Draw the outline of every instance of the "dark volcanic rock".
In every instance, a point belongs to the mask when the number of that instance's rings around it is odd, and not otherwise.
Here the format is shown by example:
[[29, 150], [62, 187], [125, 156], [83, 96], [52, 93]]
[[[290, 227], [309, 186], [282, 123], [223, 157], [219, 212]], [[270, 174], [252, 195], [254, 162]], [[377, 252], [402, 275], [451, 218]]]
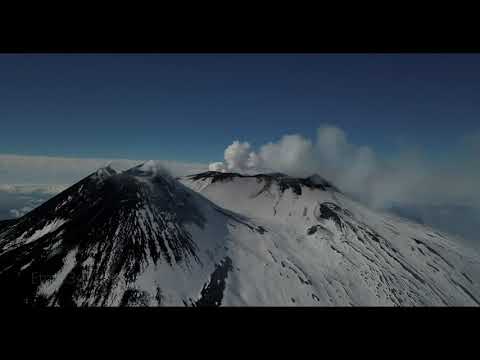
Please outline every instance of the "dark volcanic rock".
[[[141, 171], [137, 168], [118, 174], [109, 168], [103, 168], [43, 204], [17, 221], [16, 226], [3, 227], [0, 240], [0, 287], [10, 290], [3, 294], [0, 301], [17, 304], [26, 303], [41, 304], [53, 302], [67, 306], [72, 304], [76, 298], [94, 298], [94, 305], [104, 305], [116, 284], [120, 275], [128, 282], [133, 282], [138, 274], [150, 263], [165, 262], [169, 264], [198, 262], [197, 246], [183, 225], [186, 221], [202, 227], [205, 220], [190, 198], [190, 192], [180, 184], [176, 185], [167, 178], [159, 176], [152, 179], [152, 175]], [[51, 299], [36, 295], [40, 286], [53, 280], [65, 266], [71, 266], [67, 277]], [[122, 304], [129, 304], [138, 296], [133, 293], [122, 300]]]
[[7, 220], [1, 220], [0, 223], [0, 233], [7, 230], [8, 228], [12, 226], [18, 222], [18, 219], [9, 219]]
[[227, 173], [211, 171], [203, 173], [187, 176], [187, 178], [194, 181], [211, 179], [211, 183], [230, 181], [236, 178], [254, 178], [260, 181], [264, 181], [265, 185], [262, 191], [268, 190], [272, 184], [276, 183], [282, 193], [288, 189], [291, 189], [295, 194], [300, 195], [302, 194], [302, 187], [306, 187], [312, 189], [319, 189], [325, 191], [330, 189], [339, 192], [339, 190], [329, 182], [316, 174], [306, 178], [299, 178], [291, 177], [281, 173], [260, 174], [254, 175], [244, 175], [237, 173]]
[[215, 271], [211, 274], [210, 280], [204, 287], [201, 292], [201, 296], [199, 300], [195, 303], [195, 306], [220, 306], [223, 298], [223, 294], [226, 284], [226, 279], [229, 273], [233, 268], [231, 259], [227, 256], [220, 264], [216, 265]]

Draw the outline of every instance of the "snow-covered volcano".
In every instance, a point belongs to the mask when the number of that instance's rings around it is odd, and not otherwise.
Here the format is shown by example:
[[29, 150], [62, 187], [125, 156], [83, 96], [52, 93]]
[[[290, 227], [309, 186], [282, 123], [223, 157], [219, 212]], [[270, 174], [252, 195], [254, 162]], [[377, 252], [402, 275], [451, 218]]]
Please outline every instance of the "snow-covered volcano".
[[147, 163], [119, 173], [108, 167], [99, 170], [17, 220], [0, 224], [0, 283], [3, 303], [70, 306], [247, 305], [480, 305], [480, 259], [433, 230], [394, 217], [376, 213], [351, 200], [319, 175], [304, 179], [292, 178], [282, 174], [244, 175], [212, 172], [183, 177], [178, 181]]
[[240, 238], [259, 243], [263, 241], [264, 229], [239, 216], [221, 209], [168, 176], [148, 166], [139, 166], [118, 174], [111, 168], [102, 168], [21, 218], [14, 224], [10, 223], [0, 229], [0, 283], [3, 290], [2, 301], [12, 303], [29, 303], [43, 305], [78, 306], [87, 305], [103, 306], [114, 305], [170, 305], [221, 304], [226, 277], [233, 269], [228, 247], [230, 242]]
[[[204, 195], [218, 205], [249, 217], [277, 235], [279, 240], [267, 252], [271, 255], [273, 264], [281, 264], [282, 284], [285, 276], [294, 277], [300, 273], [316, 291], [311, 296], [322, 305], [480, 305], [480, 257], [471, 250], [448, 240], [448, 236], [430, 228], [387, 214], [375, 212], [344, 195], [338, 189], [318, 175], [303, 179], [294, 178], [281, 174], [265, 174], [250, 176], [231, 173], [207, 172], [181, 178], [181, 182]], [[302, 296], [299, 303], [309, 303]], [[295, 268], [289, 266], [293, 261]]]

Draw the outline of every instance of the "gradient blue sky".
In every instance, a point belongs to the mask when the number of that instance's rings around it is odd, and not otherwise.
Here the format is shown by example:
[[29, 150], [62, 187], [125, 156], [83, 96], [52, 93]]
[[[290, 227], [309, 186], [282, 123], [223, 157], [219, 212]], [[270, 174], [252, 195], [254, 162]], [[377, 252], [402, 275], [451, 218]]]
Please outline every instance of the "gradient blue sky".
[[208, 162], [222, 159], [224, 149], [235, 139], [249, 142], [256, 147], [290, 133], [298, 133], [313, 139], [319, 124], [327, 123], [340, 127], [348, 134], [350, 143], [368, 145], [384, 156], [394, 153], [398, 146], [409, 144], [422, 147], [430, 158], [446, 155], [452, 144], [480, 128], [480, 54], [254, 54], [111, 54], [58, 54], [16, 55], [0, 54], [0, 153], [9, 154], [150, 159]]

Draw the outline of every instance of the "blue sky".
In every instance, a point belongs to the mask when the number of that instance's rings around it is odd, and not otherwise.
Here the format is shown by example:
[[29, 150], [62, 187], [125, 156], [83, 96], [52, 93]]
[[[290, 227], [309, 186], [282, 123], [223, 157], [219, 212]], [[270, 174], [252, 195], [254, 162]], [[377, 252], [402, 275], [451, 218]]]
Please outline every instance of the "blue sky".
[[313, 139], [319, 124], [328, 123], [343, 129], [353, 144], [371, 146], [379, 155], [388, 157], [399, 146], [410, 145], [420, 147], [433, 159], [447, 155], [454, 144], [465, 136], [479, 130], [480, 100], [480, 54], [250, 54], [81, 54], [22, 54], [14, 55], [0, 54], [0, 153], [78, 157], [103, 157], [145, 159], [164, 159], [198, 162], [222, 160], [224, 150], [234, 139], [247, 140], [255, 147], [294, 132]]

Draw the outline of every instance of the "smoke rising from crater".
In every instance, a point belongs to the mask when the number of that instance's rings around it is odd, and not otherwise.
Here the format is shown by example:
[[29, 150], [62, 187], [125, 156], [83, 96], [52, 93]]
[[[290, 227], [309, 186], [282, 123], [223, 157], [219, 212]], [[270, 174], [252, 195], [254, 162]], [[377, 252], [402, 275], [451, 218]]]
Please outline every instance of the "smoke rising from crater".
[[215, 171], [258, 172], [282, 172], [292, 176], [309, 176], [316, 173], [333, 182], [337, 187], [376, 208], [385, 208], [395, 203], [412, 204], [464, 204], [480, 208], [480, 197], [477, 185], [480, 181], [480, 171], [471, 165], [475, 163], [477, 144], [480, 136], [470, 136], [468, 141], [459, 144], [462, 154], [462, 161], [439, 166], [427, 161], [420, 150], [407, 147], [399, 149], [396, 155], [387, 159], [382, 158], [368, 145], [357, 145], [350, 142], [346, 133], [340, 128], [329, 125], [323, 125], [318, 128], [314, 141], [297, 134], [285, 135], [277, 141], [265, 144], [255, 151], [248, 142], [235, 141], [225, 149], [224, 161], [210, 164], [209, 169]]

